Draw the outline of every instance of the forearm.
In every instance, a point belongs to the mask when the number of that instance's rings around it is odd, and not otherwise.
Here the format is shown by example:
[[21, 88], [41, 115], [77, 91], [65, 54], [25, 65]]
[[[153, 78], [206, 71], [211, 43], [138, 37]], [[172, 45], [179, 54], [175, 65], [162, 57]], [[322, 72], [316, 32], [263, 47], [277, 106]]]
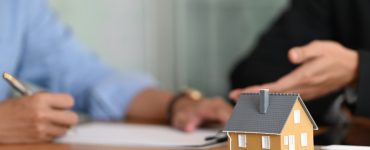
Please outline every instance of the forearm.
[[134, 98], [130, 105], [129, 105], [126, 117], [126, 119], [131, 120], [139, 121], [152, 122], [162, 122], [162, 123], [167, 121], [167, 109], [170, 102], [173, 96], [173, 93], [166, 91], [158, 89], [150, 88], [152, 89], [146, 89], [141, 92], [136, 96]]

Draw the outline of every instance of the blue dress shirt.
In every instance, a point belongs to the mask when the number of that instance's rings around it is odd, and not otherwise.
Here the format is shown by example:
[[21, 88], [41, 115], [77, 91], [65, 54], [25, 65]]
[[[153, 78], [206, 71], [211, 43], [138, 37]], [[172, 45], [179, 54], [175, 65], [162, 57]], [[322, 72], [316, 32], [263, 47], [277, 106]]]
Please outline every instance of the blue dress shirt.
[[[88, 114], [91, 118], [106, 120], [116, 120], [124, 118], [125, 112], [130, 102], [137, 93], [145, 88], [156, 84], [155, 80], [148, 75], [136, 73], [131, 73], [119, 74], [104, 64], [87, 52], [87, 49], [78, 43], [74, 36], [67, 30], [50, 9], [46, 1], [42, 0], [0, 0], [0, 72], [8, 72], [14, 75], [24, 82], [31, 83], [46, 89], [51, 92], [60, 92], [72, 94], [75, 99], [75, 105], [74, 110], [79, 112]], [[3, 80], [0, 80], [0, 100], [4, 100], [7, 98], [10, 88]]]

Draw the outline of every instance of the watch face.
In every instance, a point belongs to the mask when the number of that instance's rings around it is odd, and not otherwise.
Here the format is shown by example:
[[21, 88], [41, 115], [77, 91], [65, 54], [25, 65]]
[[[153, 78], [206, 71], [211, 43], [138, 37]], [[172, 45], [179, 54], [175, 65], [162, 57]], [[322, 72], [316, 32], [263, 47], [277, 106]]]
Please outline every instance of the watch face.
[[202, 97], [202, 93], [200, 91], [192, 89], [187, 89], [185, 92], [188, 96], [195, 100], [200, 100]]

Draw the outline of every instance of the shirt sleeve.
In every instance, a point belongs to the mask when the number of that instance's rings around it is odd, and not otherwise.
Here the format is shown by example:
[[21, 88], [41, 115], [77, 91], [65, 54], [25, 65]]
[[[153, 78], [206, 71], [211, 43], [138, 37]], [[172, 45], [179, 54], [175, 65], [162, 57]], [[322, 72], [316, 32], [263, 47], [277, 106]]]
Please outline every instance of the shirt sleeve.
[[358, 87], [358, 96], [355, 113], [358, 115], [364, 116], [370, 118], [370, 113], [369, 109], [370, 103], [370, 95], [368, 89], [370, 89], [370, 69], [369, 71], [370, 65], [370, 52], [363, 50], [359, 50], [359, 68]]
[[125, 113], [130, 102], [134, 96], [144, 89], [156, 85], [156, 81], [149, 75], [138, 73], [127, 73], [119, 74], [111, 68], [100, 62], [97, 58], [90, 54], [86, 48], [79, 44], [70, 31], [63, 26], [49, 7], [46, 1], [42, 0], [23, 1], [28, 3], [27, 10], [24, 18], [26, 23], [24, 30], [24, 41], [21, 58], [17, 70], [17, 74], [21, 80], [34, 84], [53, 92], [61, 92], [71, 94], [75, 99], [75, 105], [74, 110], [81, 113], [85, 113], [94, 119], [105, 120], [117, 120], [125, 117]]

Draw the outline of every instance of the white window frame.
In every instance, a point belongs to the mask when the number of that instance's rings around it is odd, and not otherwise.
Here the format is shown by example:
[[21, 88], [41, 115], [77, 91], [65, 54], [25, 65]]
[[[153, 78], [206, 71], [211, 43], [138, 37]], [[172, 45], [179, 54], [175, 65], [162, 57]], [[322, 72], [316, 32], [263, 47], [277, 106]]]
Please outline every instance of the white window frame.
[[247, 146], [247, 138], [246, 134], [238, 134], [238, 147], [242, 148], [246, 148]]
[[289, 137], [288, 136], [284, 136], [284, 144], [285, 146], [289, 145]]
[[307, 147], [308, 145], [308, 137], [307, 133], [301, 133], [301, 146], [303, 147]]
[[293, 114], [294, 112], [294, 122], [295, 124], [299, 124], [301, 122], [300, 119], [301, 121], [300, 117], [301, 119], [300, 110], [294, 110]]
[[262, 149], [270, 149], [270, 136], [262, 136]]

